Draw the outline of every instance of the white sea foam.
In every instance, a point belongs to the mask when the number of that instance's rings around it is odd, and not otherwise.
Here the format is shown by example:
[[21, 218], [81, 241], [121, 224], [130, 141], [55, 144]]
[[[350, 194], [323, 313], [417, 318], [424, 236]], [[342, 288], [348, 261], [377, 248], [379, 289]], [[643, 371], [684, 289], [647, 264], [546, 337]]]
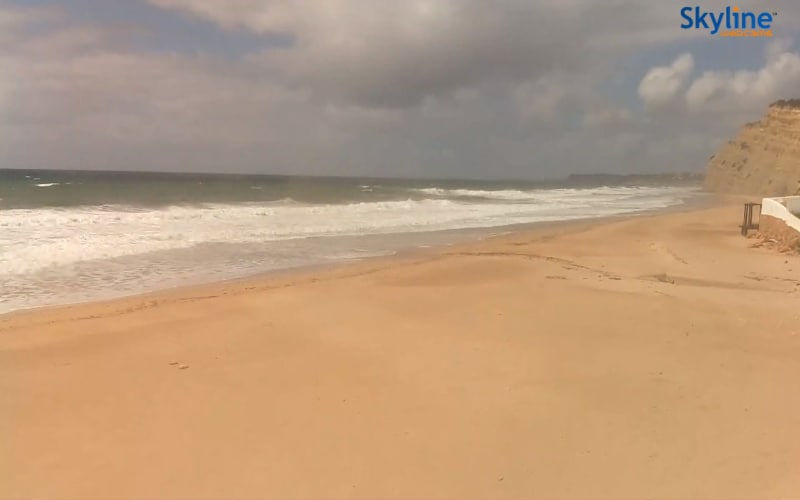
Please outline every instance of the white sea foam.
[[473, 198], [491, 200], [521, 202], [550, 202], [556, 200], [566, 200], [587, 197], [603, 197], [611, 199], [622, 199], [642, 196], [646, 194], [659, 194], [665, 190], [680, 190], [686, 188], [657, 188], [635, 187], [602, 187], [590, 189], [563, 188], [559, 189], [533, 189], [529, 190], [507, 189], [489, 190], [467, 189], [449, 189], [437, 187], [415, 189], [416, 192], [443, 199]]
[[[688, 188], [620, 188], [488, 191], [430, 188], [427, 199], [367, 202], [344, 204], [304, 204], [288, 198], [265, 203], [215, 204], [153, 208], [108, 205], [61, 208], [9, 209], [0, 212], [0, 311], [75, 300], [79, 296], [86, 300], [137, 292], [161, 286], [183, 284], [204, 275], [206, 279], [220, 279], [272, 269], [380, 254], [408, 245], [409, 234], [465, 228], [487, 228], [523, 223], [597, 217], [655, 209], [673, 205], [691, 194]], [[441, 241], [420, 235], [413, 240], [419, 245]], [[380, 246], [365, 238], [379, 238]]]
[[[175, 206], [153, 209], [118, 206], [98, 206], [71, 208], [14, 209], [0, 211], [0, 275], [27, 273], [53, 266], [98, 259], [106, 259], [173, 249], [187, 248], [206, 243], [255, 243], [302, 238], [417, 232], [464, 228], [480, 228], [540, 221], [594, 217], [665, 207], [676, 203], [687, 190], [678, 188], [602, 188], [590, 190], [556, 190], [529, 192], [527, 197], [540, 203], [470, 203], [447, 199], [405, 200], [323, 205], [305, 205], [289, 200], [268, 204], [217, 204], [198, 206]], [[511, 196], [508, 190], [499, 196]]]
[[59, 183], [56, 182], [52, 183], [39, 183], [34, 186], [42, 188], [57, 186], [61, 184]]
[[423, 188], [415, 190], [421, 193], [438, 197], [455, 198], [478, 198], [498, 200], [523, 201], [527, 200], [532, 201], [536, 200], [537, 196], [547, 191], [541, 190], [522, 191], [520, 190], [482, 190], [460, 189], [448, 189], [434, 187], [430, 188]]

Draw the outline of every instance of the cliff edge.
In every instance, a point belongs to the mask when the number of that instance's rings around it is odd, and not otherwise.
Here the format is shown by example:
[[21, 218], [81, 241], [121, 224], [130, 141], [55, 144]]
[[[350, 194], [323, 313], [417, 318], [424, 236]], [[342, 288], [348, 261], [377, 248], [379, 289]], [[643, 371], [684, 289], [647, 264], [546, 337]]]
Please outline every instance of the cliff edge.
[[718, 192], [771, 196], [800, 195], [800, 99], [778, 101], [772, 104], [765, 115], [758, 121], [745, 125], [736, 138], [724, 145], [718, 153], [712, 157], [707, 169], [705, 184], [707, 189]]

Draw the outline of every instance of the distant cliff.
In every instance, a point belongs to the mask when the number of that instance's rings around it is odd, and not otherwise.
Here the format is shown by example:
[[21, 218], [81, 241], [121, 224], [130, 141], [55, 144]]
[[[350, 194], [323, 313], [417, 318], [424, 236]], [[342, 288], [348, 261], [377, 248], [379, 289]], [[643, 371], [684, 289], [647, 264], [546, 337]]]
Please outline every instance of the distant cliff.
[[567, 179], [567, 184], [571, 186], [582, 187], [607, 186], [630, 186], [699, 185], [703, 179], [703, 175], [695, 173], [668, 173], [664, 174], [570, 174]]
[[765, 115], [759, 121], [745, 125], [736, 138], [724, 145], [718, 153], [712, 157], [707, 170], [705, 185], [711, 191], [770, 196], [795, 195], [800, 193], [800, 99], [778, 101], [772, 104]]

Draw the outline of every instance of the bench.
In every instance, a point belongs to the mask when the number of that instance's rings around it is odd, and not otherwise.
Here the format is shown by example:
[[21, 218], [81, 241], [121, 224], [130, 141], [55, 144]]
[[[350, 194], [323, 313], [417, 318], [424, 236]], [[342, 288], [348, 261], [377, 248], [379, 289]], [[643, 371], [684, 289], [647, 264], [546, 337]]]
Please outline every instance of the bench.
[[753, 218], [754, 208], [757, 207], [759, 208], [759, 221], [760, 219], [760, 213], [762, 204], [760, 203], [750, 202], [752, 203], [745, 203], [744, 206], [743, 222], [740, 226], [742, 235], [747, 236], [749, 230], [759, 230], [759, 222], [753, 222]]

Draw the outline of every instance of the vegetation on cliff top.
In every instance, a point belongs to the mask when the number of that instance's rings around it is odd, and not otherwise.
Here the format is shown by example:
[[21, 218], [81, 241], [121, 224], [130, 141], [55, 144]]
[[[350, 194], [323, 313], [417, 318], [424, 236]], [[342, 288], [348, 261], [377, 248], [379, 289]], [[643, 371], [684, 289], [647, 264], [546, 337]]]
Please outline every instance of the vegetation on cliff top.
[[769, 107], [776, 107], [789, 108], [800, 109], [800, 98], [796, 98], [792, 99], [783, 99], [773, 102]]

